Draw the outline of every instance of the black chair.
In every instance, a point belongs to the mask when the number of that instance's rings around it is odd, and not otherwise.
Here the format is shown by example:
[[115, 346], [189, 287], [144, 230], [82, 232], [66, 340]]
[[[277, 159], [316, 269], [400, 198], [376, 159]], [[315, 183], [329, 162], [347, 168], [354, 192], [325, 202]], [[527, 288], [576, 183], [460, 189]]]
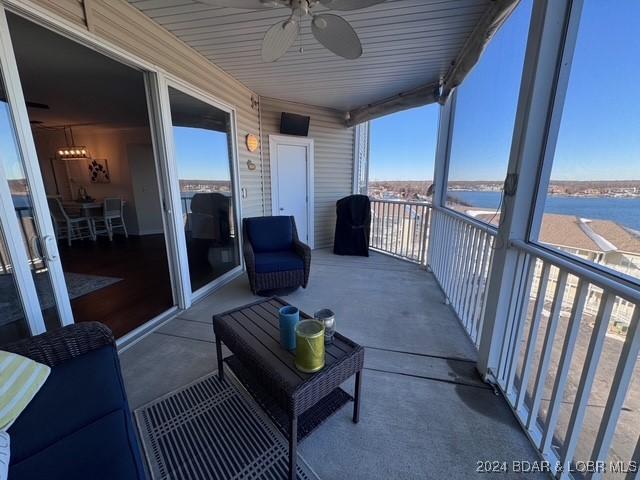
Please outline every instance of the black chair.
[[302, 287], [307, 288], [310, 269], [311, 257], [310, 247], [299, 241], [294, 216], [269, 216], [247, 218], [243, 219], [243, 252], [251, 289], [255, 293], [268, 290]]
[[369, 256], [369, 248], [371, 221], [371, 209], [369, 197], [365, 195], [353, 195], [343, 198], [337, 201], [336, 206], [337, 217], [334, 241], [334, 253], [338, 255], [342, 255]]

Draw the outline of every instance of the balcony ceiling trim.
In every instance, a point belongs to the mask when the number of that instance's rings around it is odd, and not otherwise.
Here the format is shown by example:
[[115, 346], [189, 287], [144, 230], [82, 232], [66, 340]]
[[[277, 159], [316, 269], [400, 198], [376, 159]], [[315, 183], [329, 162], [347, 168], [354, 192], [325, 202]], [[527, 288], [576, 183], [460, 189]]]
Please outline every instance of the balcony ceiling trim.
[[437, 102], [443, 105], [453, 89], [462, 83], [465, 78], [479, 60], [484, 50], [497, 31], [518, 5], [519, 0], [497, 0], [491, 4], [473, 30], [457, 57], [452, 63], [445, 76], [439, 82], [432, 82], [407, 92], [402, 92], [389, 98], [353, 109], [346, 114], [345, 120], [346, 126], [352, 126], [396, 112]]

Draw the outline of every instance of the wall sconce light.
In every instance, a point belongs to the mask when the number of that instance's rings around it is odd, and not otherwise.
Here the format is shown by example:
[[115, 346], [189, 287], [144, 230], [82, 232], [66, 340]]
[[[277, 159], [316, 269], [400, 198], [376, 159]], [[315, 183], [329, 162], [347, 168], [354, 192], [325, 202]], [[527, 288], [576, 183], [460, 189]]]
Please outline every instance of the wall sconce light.
[[246, 137], [246, 146], [249, 152], [255, 152], [259, 147], [259, 139], [253, 134], [247, 134]]

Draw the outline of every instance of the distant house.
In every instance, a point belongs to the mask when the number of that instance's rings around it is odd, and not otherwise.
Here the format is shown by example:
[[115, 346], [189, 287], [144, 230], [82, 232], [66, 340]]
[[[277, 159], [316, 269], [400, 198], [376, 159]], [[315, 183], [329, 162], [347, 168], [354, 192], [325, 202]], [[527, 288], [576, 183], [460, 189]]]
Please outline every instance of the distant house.
[[[640, 233], [611, 220], [593, 220], [570, 215], [552, 214], [544, 214], [540, 234], [540, 241], [546, 244], [635, 278], [640, 278]], [[623, 334], [629, 324], [634, 305], [618, 297], [614, 306], [610, 331]], [[457, 206], [451, 207], [477, 219], [498, 226], [501, 214], [481, 209]], [[591, 287], [586, 309], [595, 315], [601, 293], [600, 288]], [[571, 277], [568, 283], [574, 287], [564, 302], [572, 302], [576, 282]], [[554, 285], [556, 278], [553, 271], [549, 280]]]

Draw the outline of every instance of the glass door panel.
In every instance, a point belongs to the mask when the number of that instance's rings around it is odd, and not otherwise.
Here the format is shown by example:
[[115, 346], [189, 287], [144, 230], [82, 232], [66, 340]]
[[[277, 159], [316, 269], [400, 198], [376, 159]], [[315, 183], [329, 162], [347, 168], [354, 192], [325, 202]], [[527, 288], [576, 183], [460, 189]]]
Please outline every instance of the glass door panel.
[[189, 263], [189, 273], [192, 291], [198, 290], [240, 265], [238, 228], [236, 222], [236, 211], [233, 170], [232, 126], [230, 113], [169, 86], [169, 94], [175, 151], [181, 197], [184, 232]]
[[[51, 274], [61, 269], [54, 244], [49, 250], [49, 258], [45, 255], [41, 241], [49, 236], [47, 231], [41, 231], [43, 225], [38, 222], [38, 213], [31, 183], [26, 174], [26, 166], [23, 152], [28, 149], [25, 142], [29, 141], [28, 137], [18, 138], [18, 130], [14, 127], [20, 120], [20, 98], [16, 98], [17, 76], [7, 76], [6, 72], [12, 70], [11, 58], [7, 58], [5, 48], [2, 60], [2, 78], [0, 82], [0, 180], [4, 206], [2, 214], [3, 235], [0, 254], [1, 260], [0, 282], [2, 289], [0, 301], [0, 328], [3, 341], [39, 333], [49, 328], [72, 322], [71, 315], [60, 316], [60, 312], [68, 311], [64, 285], [59, 288], [58, 292], [54, 291]], [[6, 88], [7, 77], [13, 84], [13, 91]], [[10, 98], [16, 107], [12, 109], [9, 104]], [[59, 303], [61, 297], [65, 302]]]
[[30, 330], [17, 287], [11, 260], [7, 245], [5, 239], [4, 232], [0, 228], [0, 346], [13, 341], [29, 336]]

